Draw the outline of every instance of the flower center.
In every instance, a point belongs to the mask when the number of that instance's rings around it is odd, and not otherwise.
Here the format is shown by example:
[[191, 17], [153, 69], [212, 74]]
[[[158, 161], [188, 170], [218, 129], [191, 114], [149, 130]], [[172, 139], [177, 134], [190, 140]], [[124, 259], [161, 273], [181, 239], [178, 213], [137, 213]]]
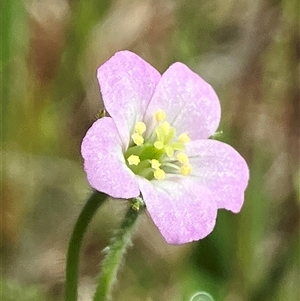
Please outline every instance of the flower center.
[[156, 127], [150, 137], [145, 140], [144, 135], [147, 129], [146, 124], [140, 121], [135, 124], [134, 132], [131, 136], [132, 140], [127, 150], [124, 155], [127, 165], [135, 174], [142, 176], [150, 180], [154, 179], [161, 180], [165, 178], [166, 173], [175, 174], [180, 174], [186, 176], [190, 174], [192, 169], [191, 165], [189, 163], [189, 159], [185, 153], [185, 144], [191, 140], [186, 132], [176, 136], [176, 130], [166, 120], [166, 113], [162, 110], [157, 110], [154, 115], [154, 119], [156, 123]]

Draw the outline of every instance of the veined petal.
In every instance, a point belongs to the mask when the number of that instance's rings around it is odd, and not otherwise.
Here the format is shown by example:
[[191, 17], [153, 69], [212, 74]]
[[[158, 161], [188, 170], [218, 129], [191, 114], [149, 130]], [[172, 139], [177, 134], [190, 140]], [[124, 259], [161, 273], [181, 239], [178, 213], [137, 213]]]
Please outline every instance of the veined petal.
[[129, 198], [138, 196], [140, 193], [136, 177], [132, 171], [126, 165], [122, 150], [122, 145], [117, 128], [112, 118], [105, 117], [96, 121], [87, 132], [85, 137], [83, 139], [81, 147], [81, 152], [84, 159], [84, 167], [88, 181], [93, 188], [116, 198]]
[[129, 51], [119, 51], [98, 69], [97, 76], [106, 110], [115, 122], [122, 141], [124, 143], [125, 149], [127, 147], [135, 124], [138, 121], [142, 121], [146, 108], [154, 92], [155, 87], [161, 76], [158, 71], [145, 61], [135, 54]]
[[214, 228], [217, 212], [217, 207], [209, 190], [203, 186], [197, 185], [190, 181], [183, 182], [172, 179], [166, 179], [162, 181], [148, 181], [139, 177], [139, 185], [148, 211], [155, 224], [167, 242], [173, 244], [181, 244], [201, 239], [208, 235]]
[[166, 112], [167, 118], [171, 125], [181, 132], [186, 132], [191, 139], [203, 139], [208, 137], [215, 133], [220, 121], [220, 116], [221, 112], [219, 99], [212, 87], [199, 76], [182, 63], [173, 63], [162, 76], [155, 90], [154, 94], [148, 107], [144, 120], [148, 125], [153, 119], [153, 115], [156, 110], [160, 109]]
[[186, 145], [186, 153], [189, 158], [192, 169], [191, 177], [194, 177], [198, 184], [203, 185], [210, 189], [214, 194], [219, 209], [220, 208], [224, 208], [236, 213], [240, 211], [244, 201], [244, 194], [249, 178], [249, 170], [246, 162], [238, 152], [230, 146], [224, 143], [214, 140], [197, 140], [191, 142]]

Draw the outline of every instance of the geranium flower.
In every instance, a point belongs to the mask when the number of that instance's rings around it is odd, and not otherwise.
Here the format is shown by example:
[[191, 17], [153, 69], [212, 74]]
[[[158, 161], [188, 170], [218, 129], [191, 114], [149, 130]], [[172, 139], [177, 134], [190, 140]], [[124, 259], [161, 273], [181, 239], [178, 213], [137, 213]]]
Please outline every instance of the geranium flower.
[[81, 150], [88, 181], [93, 188], [116, 198], [128, 199], [142, 195], [149, 213], [155, 224], [168, 243], [179, 244], [201, 239], [208, 235], [214, 227], [218, 208], [224, 208], [235, 213], [239, 212], [244, 200], [244, 191], [247, 185], [249, 174], [247, 164], [237, 151], [227, 144], [208, 138], [214, 134], [220, 122], [220, 104], [217, 96], [212, 87], [182, 63], [174, 63], [162, 75], [149, 64], [132, 52], [120, 51], [99, 67], [97, 75], [105, 107], [110, 117], [104, 117], [96, 121], [87, 132], [83, 140]]

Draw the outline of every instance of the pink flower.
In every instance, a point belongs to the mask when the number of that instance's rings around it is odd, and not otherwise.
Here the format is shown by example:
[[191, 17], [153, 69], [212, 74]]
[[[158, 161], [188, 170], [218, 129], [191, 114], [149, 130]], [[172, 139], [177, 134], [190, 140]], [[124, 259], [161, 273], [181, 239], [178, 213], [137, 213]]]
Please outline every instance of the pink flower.
[[218, 208], [224, 208], [235, 213], [239, 212], [244, 200], [244, 192], [248, 182], [249, 172], [246, 162], [230, 145], [208, 138], [215, 133], [220, 121], [220, 103], [212, 87], [182, 63], [177, 62], [170, 66], [163, 75], [134, 53], [127, 51], [120, 51], [101, 66], [97, 74], [105, 107], [111, 117], [104, 117], [96, 121], [87, 132], [83, 140], [81, 150], [88, 181], [92, 187], [115, 198], [133, 198], [142, 195], [149, 213], [157, 227], [168, 243], [179, 244], [201, 239], [208, 235], [214, 228]]

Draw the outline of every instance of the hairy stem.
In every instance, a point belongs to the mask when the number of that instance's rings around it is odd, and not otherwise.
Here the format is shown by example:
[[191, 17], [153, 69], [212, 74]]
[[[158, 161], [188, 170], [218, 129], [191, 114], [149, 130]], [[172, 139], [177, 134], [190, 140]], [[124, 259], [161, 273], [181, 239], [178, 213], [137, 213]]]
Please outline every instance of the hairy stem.
[[109, 245], [106, 250], [106, 255], [101, 266], [101, 270], [95, 295], [93, 301], [106, 301], [110, 300], [112, 287], [115, 281], [117, 272], [121, 263], [123, 255], [124, 255], [127, 247], [130, 243], [133, 230], [135, 223], [140, 212], [144, 205], [142, 199], [138, 198], [132, 200], [132, 203], [126, 214], [126, 215], [119, 229], [111, 240]]

